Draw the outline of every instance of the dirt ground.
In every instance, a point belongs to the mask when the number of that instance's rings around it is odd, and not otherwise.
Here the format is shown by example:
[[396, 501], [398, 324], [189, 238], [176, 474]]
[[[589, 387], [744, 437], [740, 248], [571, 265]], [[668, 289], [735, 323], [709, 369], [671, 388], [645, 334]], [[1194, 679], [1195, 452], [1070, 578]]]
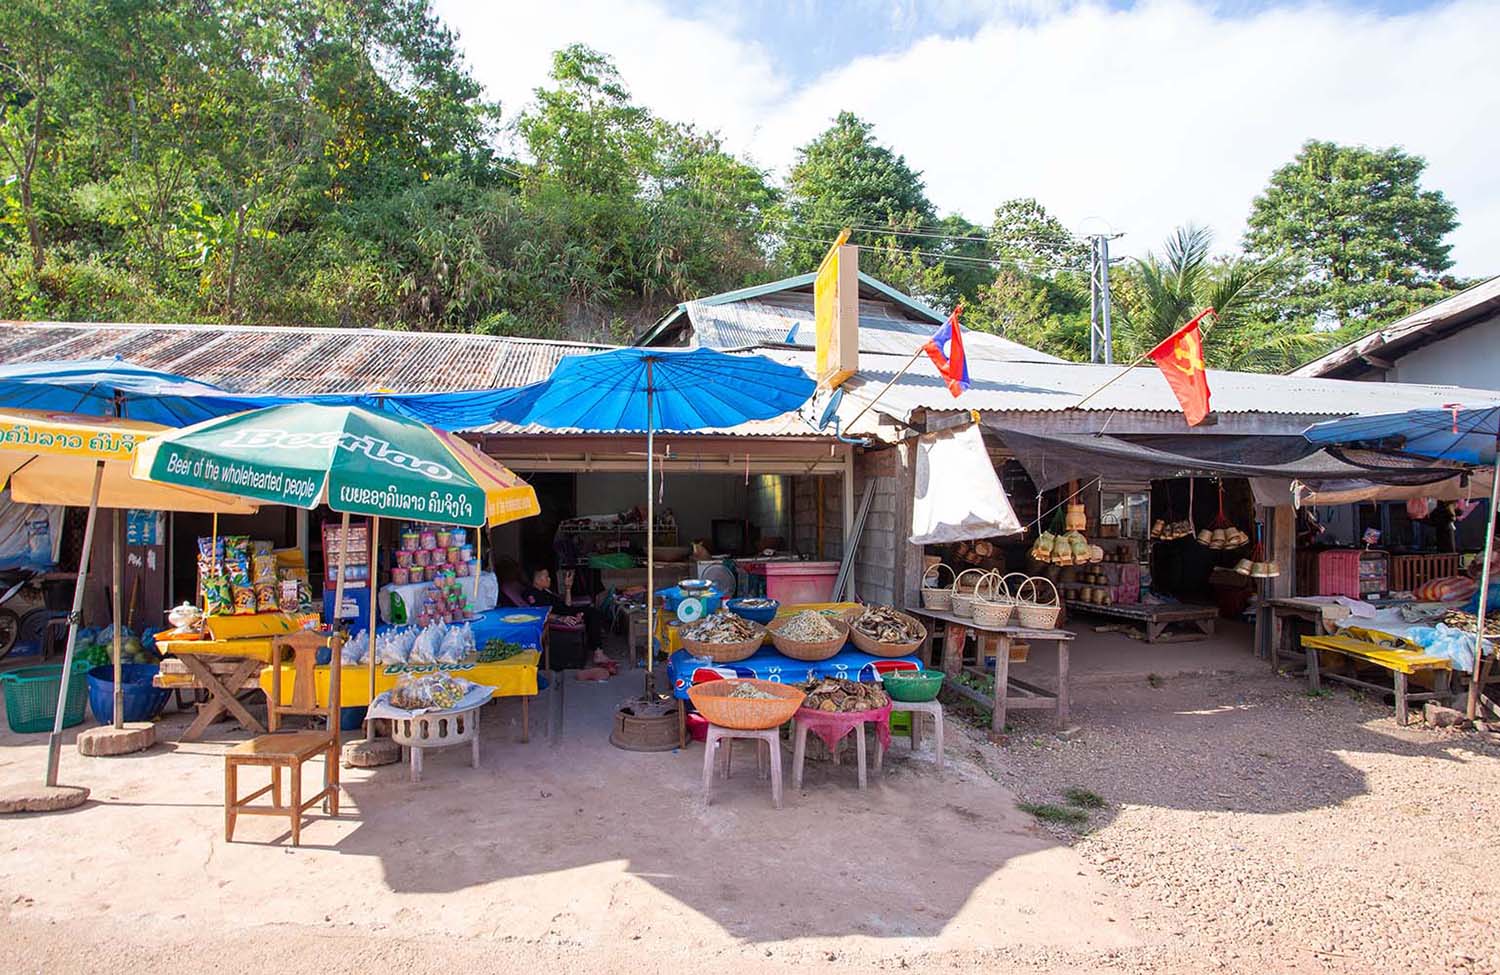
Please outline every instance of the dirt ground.
[[[1039, 712], [1018, 716], [1003, 748], [951, 722], [946, 770], [897, 741], [882, 777], [860, 794], [849, 766], [810, 765], [807, 783], [775, 812], [747, 745], [710, 806], [700, 796], [702, 750], [635, 755], [606, 744], [611, 707], [640, 683], [632, 674], [602, 685], [568, 684], [564, 731], [554, 746], [535, 707], [532, 742], [522, 745], [514, 701], [485, 711], [481, 769], [457, 751], [429, 756], [422, 784], [408, 783], [404, 767], [345, 771], [347, 814], [311, 823], [294, 851], [277, 819], [241, 818], [234, 845], [223, 841], [221, 742], [176, 744], [185, 717], [168, 715], [155, 750], [130, 758], [88, 759], [66, 750], [62, 780], [91, 786], [93, 800], [72, 813], [0, 818], [0, 912], [8, 946], [0, 970], [22, 972], [204, 971], [443, 972], [463, 969], [657, 972], [727, 968], [749, 975], [815, 966], [842, 971], [1497, 971], [1500, 751], [1469, 736], [1397, 728], [1383, 705], [1344, 694], [1310, 699], [1297, 681], [1269, 676], [1234, 631], [1216, 642], [1149, 648], [1116, 635], [1084, 634], [1075, 653], [1075, 732], [1066, 738]], [[1066, 788], [1090, 789], [1105, 801], [1078, 830], [1042, 824], [1016, 801], [1058, 802]], [[41, 739], [0, 734], [0, 783], [40, 775]], [[1041, 656], [1030, 664], [1040, 682], [1051, 666]]]

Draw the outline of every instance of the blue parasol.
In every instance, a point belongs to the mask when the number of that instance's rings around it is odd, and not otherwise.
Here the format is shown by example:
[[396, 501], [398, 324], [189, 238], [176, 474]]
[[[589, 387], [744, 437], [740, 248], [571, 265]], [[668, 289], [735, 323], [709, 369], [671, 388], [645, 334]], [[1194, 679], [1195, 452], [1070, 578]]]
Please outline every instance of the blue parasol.
[[1303, 434], [1311, 443], [1354, 445], [1394, 453], [1451, 461], [1472, 467], [1493, 465], [1490, 502], [1477, 611], [1474, 668], [1467, 699], [1467, 716], [1471, 721], [1476, 717], [1481, 686], [1483, 651], [1483, 632], [1490, 581], [1490, 564], [1493, 553], [1497, 503], [1500, 499], [1500, 403], [1482, 403], [1469, 406], [1455, 403], [1436, 409], [1418, 409], [1397, 413], [1348, 418], [1311, 425]]
[[95, 416], [117, 416], [170, 426], [184, 426], [259, 405], [258, 399], [236, 397], [219, 387], [174, 374], [146, 368], [120, 359], [45, 361], [0, 365], [0, 407], [62, 412]]
[[647, 433], [647, 516], [648, 675], [652, 669], [655, 630], [653, 465], [656, 430], [685, 431], [732, 427], [753, 420], [768, 419], [801, 407], [813, 393], [815, 385], [802, 370], [758, 355], [728, 354], [704, 348], [683, 351], [648, 348], [628, 348], [563, 358], [548, 380], [517, 388], [498, 398], [493, 419], [556, 429]]

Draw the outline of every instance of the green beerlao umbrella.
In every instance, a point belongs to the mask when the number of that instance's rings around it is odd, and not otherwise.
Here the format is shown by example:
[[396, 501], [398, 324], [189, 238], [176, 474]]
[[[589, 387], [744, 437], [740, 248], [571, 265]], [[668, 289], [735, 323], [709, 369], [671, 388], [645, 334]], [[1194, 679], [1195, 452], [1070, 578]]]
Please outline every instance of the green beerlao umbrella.
[[[132, 473], [135, 478], [309, 509], [324, 504], [342, 515], [341, 539], [348, 539], [350, 514], [371, 516], [372, 584], [375, 541], [381, 517], [483, 528], [539, 514], [535, 491], [507, 468], [457, 436], [401, 416], [349, 406], [290, 404], [233, 414], [164, 433], [138, 447]], [[343, 606], [348, 545], [341, 543], [334, 604], [336, 617]], [[369, 693], [374, 699], [375, 653], [369, 653]], [[372, 598], [368, 631], [373, 642], [376, 600]], [[476, 596], [479, 569], [473, 575]], [[367, 734], [373, 740], [373, 721]]]
[[138, 453], [133, 472], [138, 478], [310, 509], [325, 504], [340, 513], [469, 526], [494, 525], [539, 513], [534, 491], [506, 468], [456, 436], [403, 417], [358, 408], [292, 404], [234, 414], [172, 431], [148, 441]]

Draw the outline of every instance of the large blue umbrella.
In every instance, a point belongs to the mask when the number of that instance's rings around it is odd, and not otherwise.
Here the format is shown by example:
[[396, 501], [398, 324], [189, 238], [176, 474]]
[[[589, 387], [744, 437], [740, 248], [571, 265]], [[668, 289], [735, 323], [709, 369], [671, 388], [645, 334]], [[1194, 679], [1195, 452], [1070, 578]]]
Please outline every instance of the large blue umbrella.
[[1497, 504], [1500, 500], [1500, 403], [1463, 404], [1456, 403], [1439, 408], [1417, 409], [1399, 413], [1347, 418], [1313, 425], [1304, 432], [1307, 439], [1314, 443], [1355, 445], [1407, 455], [1446, 460], [1472, 467], [1492, 466], [1492, 485], [1477, 611], [1474, 669], [1467, 698], [1467, 716], [1472, 721], [1476, 716], [1481, 687], [1483, 632], [1490, 578], [1490, 563], [1493, 552]]
[[175, 374], [150, 369], [119, 359], [45, 361], [0, 365], [0, 407], [52, 411], [99, 416], [120, 416], [170, 426], [183, 426], [261, 405], [260, 398], [236, 397], [219, 387]]
[[653, 463], [655, 430], [684, 431], [732, 427], [748, 421], [771, 418], [801, 407], [813, 393], [816, 384], [800, 369], [757, 355], [729, 354], [702, 348], [685, 351], [648, 348], [629, 348], [563, 358], [548, 380], [518, 388], [498, 398], [493, 419], [545, 427], [610, 432], [645, 432], [647, 436], [647, 533], [648, 665], [651, 672], [655, 632]]

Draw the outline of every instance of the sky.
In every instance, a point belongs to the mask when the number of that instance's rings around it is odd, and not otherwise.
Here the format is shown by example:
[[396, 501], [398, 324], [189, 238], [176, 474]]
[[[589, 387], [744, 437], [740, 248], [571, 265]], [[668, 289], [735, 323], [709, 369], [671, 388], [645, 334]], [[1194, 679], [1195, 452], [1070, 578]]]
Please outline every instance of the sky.
[[487, 0], [435, 0], [438, 13], [455, 29], [472, 70], [511, 120], [545, 82], [552, 50], [579, 41], [611, 55], [637, 101], [662, 117], [718, 131], [735, 151], [783, 178], [797, 151], [845, 108], [875, 124], [875, 135], [920, 171], [937, 209], [986, 224], [999, 202], [1033, 196], [1077, 233], [1120, 232], [1114, 253], [1137, 254], [1159, 246], [1174, 227], [1190, 221], [1212, 227], [1220, 251], [1236, 250], [1253, 198], [1307, 138], [1402, 148], [1427, 158], [1426, 187], [1442, 190], [1457, 207], [1461, 226], [1450, 238], [1455, 274], [1478, 277], [1500, 274], [1500, 182], [1494, 175], [1500, 152], [1500, 59], [1493, 55], [1493, 38], [1500, 36], [1500, 1], [1373, 0], [1331, 3], [1009, 0], [554, 0], [544, 3], [496, 4]]

